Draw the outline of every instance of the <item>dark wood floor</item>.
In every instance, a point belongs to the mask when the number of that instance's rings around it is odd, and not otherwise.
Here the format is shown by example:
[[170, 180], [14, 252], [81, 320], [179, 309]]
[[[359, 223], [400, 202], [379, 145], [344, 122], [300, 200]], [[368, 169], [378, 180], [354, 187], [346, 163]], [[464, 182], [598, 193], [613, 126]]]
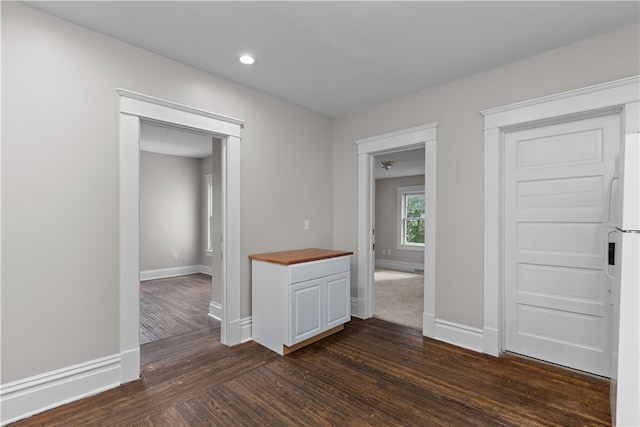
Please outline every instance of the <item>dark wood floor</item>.
[[204, 327], [209, 321], [208, 315], [211, 298], [211, 276], [203, 274], [194, 274], [183, 276], [152, 280], [141, 282], [140, 289], [140, 344], [144, 344], [158, 340], [178, 335]]
[[444, 426], [585, 426], [610, 425], [608, 381], [598, 378], [510, 355], [495, 358], [422, 337], [419, 331], [375, 319], [365, 321], [354, 319], [340, 332], [283, 358], [253, 342], [229, 348], [221, 346], [219, 324], [212, 322], [202, 328], [142, 346], [143, 378], [112, 390], [78, 401], [19, 422], [14, 426], [286, 426], [360, 426], [373, 425]]

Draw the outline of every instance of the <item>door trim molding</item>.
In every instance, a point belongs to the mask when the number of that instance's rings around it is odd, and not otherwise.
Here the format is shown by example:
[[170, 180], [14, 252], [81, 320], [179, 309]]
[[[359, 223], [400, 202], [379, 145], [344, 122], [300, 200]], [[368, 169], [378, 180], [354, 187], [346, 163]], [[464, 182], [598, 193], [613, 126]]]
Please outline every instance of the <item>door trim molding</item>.
[[144, 120], [209, 133], [222, 139], [222, 226], [223, 242], [221, 343], [228, 345], [239, 344], [242, 340], [240, 325], [240, 287], [241, 282], [240, 271], [241, 262], [240, 239], [240, 138], [243, 121], [149, 96], [117, 88], [120, 99], [119, 114], [120, 123], [119, 144], [119, 236], [120, 348], [122, 359], [121, 384], [140, 378], [139, 311], [139, 148], [140, 122]]
[[374, 168], [373, 159], [375, 155], [387, 152], [400, 151], [425, 147], [425, 193], [426, 215], [424, 263], [424, 285], [423, 336], [435, 337], [435, 294], [436, 216], [436, 174], [437, 122], [420, 126], [357, 140], [358, 167], [358, 273], [357, 296], [352, 301], [352, 312], [354, 316], [365, 319], [373, 316], [375, 311], [374, 282], [373, 274], [375, 262], [372, 244], [373, 213], [375, 209], [373, 193]]
[[503, 155], [504, 133], [512, 128], [540, 121], [561, 120], [577, 115], [590, 114], [617, 108], [622, 111], [624, 134], [632, 133], [640, 131], [640, 75], [627, 78], [496, 108], [480, 111], [484, 118], [484, 313], [483, 352], [496, 356], [502, 354], [505, 345], [503, 320], [504, 298], [503, 214], [504, 162]]

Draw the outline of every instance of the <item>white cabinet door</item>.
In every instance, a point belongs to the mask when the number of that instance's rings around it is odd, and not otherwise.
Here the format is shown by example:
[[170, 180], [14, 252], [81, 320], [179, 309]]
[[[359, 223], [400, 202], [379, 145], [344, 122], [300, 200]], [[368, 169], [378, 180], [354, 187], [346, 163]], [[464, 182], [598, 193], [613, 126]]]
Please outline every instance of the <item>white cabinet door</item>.
[[618, 115], [587, 119], [507, 133], [505, 139], [505, 295], [506, 350], [605, 376], [609, 375], [611, 316], [609, 290], [610, 284], [605, 275], [605, 223], [609, 181], [614, 171], [614, 160], [620, 141], [620, 120]]
[[349, 273], [344, 273], [332, 276], [326, 278], [326, 305], [325, 309], [327, 322], [326, 329], [330, 329], [340, 325], [350, 320], [350, 280]]
[[306, 282], [298, 283], [290, 286], [289, 295], [289, 334], [287, 346], [291, 346], [321, 333], [324, 331], [324, 323], [322, 313], [323, 305], [323, 280], [312, 280]]

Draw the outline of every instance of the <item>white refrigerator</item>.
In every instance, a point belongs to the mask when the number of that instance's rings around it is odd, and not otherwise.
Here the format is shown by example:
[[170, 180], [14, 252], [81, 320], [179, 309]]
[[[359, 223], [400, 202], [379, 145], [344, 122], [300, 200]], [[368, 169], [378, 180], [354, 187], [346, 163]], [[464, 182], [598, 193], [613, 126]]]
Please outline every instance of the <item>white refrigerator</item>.
[[612, 423], [616, 426], [640, 426], [640, 241], [640, 133], [626, 134], [618, 158], [616, 175], [612, 180], [609, 187], [609, 224], [607, 244], [607, 274], [612, 282], [613, 328], [612, 337], [611, 404]]

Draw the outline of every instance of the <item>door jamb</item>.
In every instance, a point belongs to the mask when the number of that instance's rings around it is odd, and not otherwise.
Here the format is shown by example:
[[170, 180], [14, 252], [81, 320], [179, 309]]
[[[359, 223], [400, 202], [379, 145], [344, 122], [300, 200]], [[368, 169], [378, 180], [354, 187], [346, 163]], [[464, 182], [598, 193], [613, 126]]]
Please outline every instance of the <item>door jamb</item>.
[[373, 159], [375, 155], [393, 151], [400, 151], [415, 148], [425, 147], [425, 193], [426, 215], [424, 265], [425, 265], [424, 288], [423, 335], [430, 337], [435, 337], [435, 281], [436, 217], [436, 170], [437, 122], [425, 125], [384, 134], [355, 141], [358, 153], [358, 271], [358, 282], [356, 299], [352, 299], [352, 312], [354, 316], [365, 319], [374, 316], [375, 300], [373, 289], [374, 279], [373, 275], [375, 261], [372, 240], [374, 206], [373, 183]]
[[240, 237], [240, 146], [243, 121], [122, 89], [117, 89], [120, 100], [119, 117], [120, 121], [119, 142], [120, 159], [119, 170], [119, 259], [120, 321], [121, 384], [140, 378], [139, 311], [139, 145], [140, 123], [142, 119], [181, 128], [202, 131], [222, 138], [222, 229], [223, 241], [221, 342], [227, 346], [241, 343], [240, 294], [240, 270], [241, 264]]
[[503, 220], [503, 189], [504, 165], [503, 156], [504, 132], [515, 127], [538, 121], [561, 120], [569, 116], [584, 114], [592, 114], [597, 111], [617, 108], [622, 111], [623, 125], [623, 134], [640, 132], [640, 75], [627, 78], [496, 108], [482, 111], [484, 118], [484, 306], [483, 352], [498, 357], [505, 349], [503, 316], [504, 304], [504, 267], [502, 218]]

